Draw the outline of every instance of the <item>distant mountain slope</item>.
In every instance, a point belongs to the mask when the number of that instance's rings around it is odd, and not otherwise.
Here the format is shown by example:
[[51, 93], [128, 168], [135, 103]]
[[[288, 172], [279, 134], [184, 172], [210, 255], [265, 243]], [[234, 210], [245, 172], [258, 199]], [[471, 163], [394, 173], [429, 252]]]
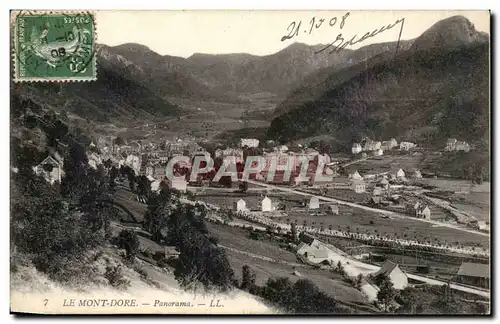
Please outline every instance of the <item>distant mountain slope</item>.
[[201, 82], [197, 80], [191, 75], [196, 66], [184, 58], [171, 56], [163, 56], [151, 50], [147, 47], [139, 44], [128, 43], [122, 45], [111, 47], [104, 45], [99, 46], [98, 54], [101, 59], [101, 66], [106, 66], [122, 73], [127, 77], [138, 80], [159, 95], [194, 99], [199, 100], [226, 101], [232, 102], [238, 100], [237, 98], [210, 88]]
[[181, 109], [166, 100], [144, 85], [138, 80], [126, 75], [123, 71], [119, 71], [103, 64], [102, 59], [98, 57], [99, 70], [97, 80], [92, 82], [60, 83], [48, 83], [14, 84], [12, 88], [13, 94], [21, 98], [30, 99], [43, 106], [49, 107], [57, 111], [65, 111], [74, 113], [82, 117], [87, 117], [93, 120], [105, 122], [116, 119], [125, 121], [156, 116], [165, 116], [178, 115], [182, 113]]
[[337, 64], [317, 70], [299, 81], [288, 96], [276, 109], [274, 113], [274, 117], [299, 107], [306, 102], [320, 97], [326, 91], [346, 81], [369, 67], [379, 63], [394, 59], [396, 54], [396, 48], [399, 54], [411, 48], [413, 41], [403, 41], [374, 44], [365, 46], [356, 50], [331, 54], [332, 55], [341, 55], [344, 59], [339, 61]]
[[[417, 141], [438, 141], [449, 135], [469, 140], [480, 140], [488, 137], [489, 101], [489, 47], [488, 38], [474, 30], [473, 26], [464, 17], [453, 17], [437, 23], [413, 42], [411, 49], [405, 51], [392, 60], [379, 56], [351, 68], [335, 72], [320, 82], [297, 90], [282, 106], [282, 114], [274, 119], [268, 131], [269, 136], [283, 141], [323, 134], [328, 134], [347, 145], [365, 135], [378, 138], [389, 138], [395, 136], [401, 139]], [[444, 37], [442, 33], [451, 39], [445, 46], [435, 46], [436, 40]], [[294, 106], [294, 102], [300, 103]]]
[[366, 135], [372, 138], [389, 138], [394, 137], [413, 141], [436, 140], [451, 136], [472, 140], [478, 140], [486, 136], [488, 130], [489, 98], [489, 43], [482, 43], [451, 50], [430, 49], [426, 51], [406, 52], [395, 61], [381, 63], [367, 69], [340, 85], [327, 90], [317, 99], [302, 104], [299, 108], [293, 109], [274, 119], [268, 131], [269, 136], [283, 141], [323, 134], [330, 134], [339, 141], [348, 144]]

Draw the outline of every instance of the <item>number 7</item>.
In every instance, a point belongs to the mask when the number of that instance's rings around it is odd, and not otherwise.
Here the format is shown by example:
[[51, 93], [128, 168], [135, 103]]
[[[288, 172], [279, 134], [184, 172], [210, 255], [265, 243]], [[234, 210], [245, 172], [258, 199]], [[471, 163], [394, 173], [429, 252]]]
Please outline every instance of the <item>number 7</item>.
[[49, 299], [44, 299], [44, 306], [47, 306], [48, 300]]

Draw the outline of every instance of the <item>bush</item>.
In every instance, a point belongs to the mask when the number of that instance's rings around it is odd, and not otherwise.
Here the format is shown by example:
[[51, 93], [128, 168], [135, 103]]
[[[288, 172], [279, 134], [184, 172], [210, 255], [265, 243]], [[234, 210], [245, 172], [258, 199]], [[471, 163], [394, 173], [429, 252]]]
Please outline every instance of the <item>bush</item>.
[[123, 275], [122, 270], [120, 265], [115, 265], [117, 266], [108, 266], [106, 267], [106, 271], [104, 275], [107, 280], [108, 280], [109, 284], [115, 288], [120, 289], [125, 289], [130, 285], [130, 281], [124, 278]]
[[117, 240], [118, 242], [118, 246], [121, 248], [125, 249], [127, 255], [127, 259], [132, 260], [136, 255], [138, 251], [139, 245], [139, 240], [136, 233], [134, 231], [130, 230], [122, 230], [119, 235]]

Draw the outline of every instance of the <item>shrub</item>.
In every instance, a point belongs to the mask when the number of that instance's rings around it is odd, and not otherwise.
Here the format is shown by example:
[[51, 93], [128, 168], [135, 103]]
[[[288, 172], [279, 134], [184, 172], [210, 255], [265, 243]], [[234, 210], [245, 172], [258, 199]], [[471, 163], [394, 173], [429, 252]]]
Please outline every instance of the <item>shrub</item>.
[[122, 270], [120, 265], [115, 265], [117, 266], [107, 266], [106, 269], [104, 276], [108, 280], [109, 284], [115, 288], [120, 289], [125, 289], [130, 285], [130, 281], [124, 278], [123, 275]]

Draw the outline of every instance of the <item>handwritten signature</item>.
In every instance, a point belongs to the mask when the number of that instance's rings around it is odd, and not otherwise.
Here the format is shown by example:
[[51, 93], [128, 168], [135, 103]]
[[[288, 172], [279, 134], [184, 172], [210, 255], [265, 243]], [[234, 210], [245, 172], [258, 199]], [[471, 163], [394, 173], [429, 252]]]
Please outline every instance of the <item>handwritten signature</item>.
[[[331, 48], [330, 54], [335, 52], [339, 52], [349, 46], [355, 45], [395, 27], [395, 26], [400, 25], [400, 29], [396, 47], [396, 55], [398, 51], [402, 33], [404, 26], [405, 18], [398, 18], [394, 23], [385, 25], [371, 31], [367, 32], [360, 38], [357, 33], [348, 40], [347, 41], [342, 33], [339, 33], [334, 41], [314, 53], [317, 54]], [[288, 27], [287, 30], [288, 34], [281, 37], [281, 42], [298, 36], [301, 27], [302, 21], [297, 22], [293, 21]], [[325, 18], [316, 19], [316, 17], [312, 17], [309, 22], [309, 29], [305, 29], [304, 32], [310, 34], [316, 29], [321, 27], [325, 21]], [[328, 26], [333, 27], [340, 21], [340, 31], [344, 28], [347, 19], [350, 15], [350, 12], [345, 13], [341, 18], [333, 17], [327, 22]]]

